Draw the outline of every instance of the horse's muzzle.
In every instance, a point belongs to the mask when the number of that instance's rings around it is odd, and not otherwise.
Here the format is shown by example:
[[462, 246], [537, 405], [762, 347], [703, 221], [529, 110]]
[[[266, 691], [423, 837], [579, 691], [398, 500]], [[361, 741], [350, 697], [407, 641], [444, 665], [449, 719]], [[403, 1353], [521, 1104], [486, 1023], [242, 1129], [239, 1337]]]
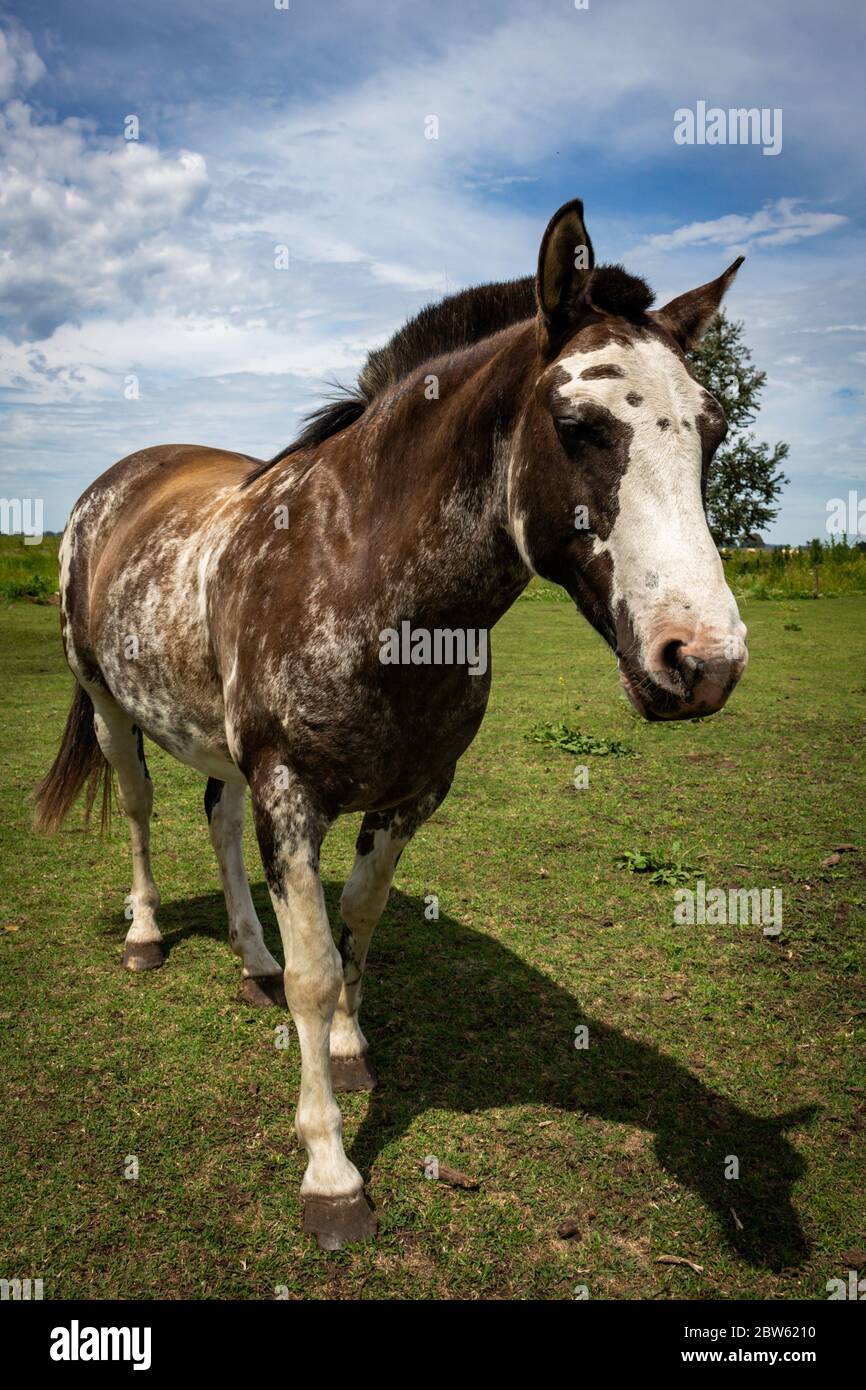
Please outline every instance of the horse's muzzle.
[[737, 631], [723, 636], [709, 631], [689, 632], [682, 629], [666, 631], [656, 636], [650, 646], [644, 668], [640, 669], [620, 661], [620, 677], [627, 695], [640, 714], [650, 720], [690, 719], [706, 717], [720, 710], [737, 683], [748, 661], [745, 626], [739, 622]]

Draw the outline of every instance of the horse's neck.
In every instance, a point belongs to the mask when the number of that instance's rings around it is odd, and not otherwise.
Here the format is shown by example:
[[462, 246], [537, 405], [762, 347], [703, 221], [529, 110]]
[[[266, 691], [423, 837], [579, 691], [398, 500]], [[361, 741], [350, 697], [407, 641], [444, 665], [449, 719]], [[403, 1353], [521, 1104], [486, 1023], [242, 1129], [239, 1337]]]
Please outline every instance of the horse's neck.
[[282, 504], [291, 511], [296, 494], [305, 493], [315, 507], [318, 498], [341, 496], [351, 520], [351, 544], [368, 550], [391, 586], [398, 575], [400, 595], [417, 610], [455, 614], [468, 624], [489, 627], [508, 608], [530, 579], [507, 527], [507, 445], [534, 379], [535, 335], [532, 322], [518, 324], [481, 343], [430, 362], [375, 400], [349, 431], [339, 433], [316, 448], [291, 456], [264, 476], [250, 501], [249, 525], [256, 528]]
[[427, 364], [410, 380], [377, 402], [358, 424], [358, 451], [370, 456], [374, 514], [389, 519], [382, 531], [396, 552], [415, 557], [423, 551], [428, 562], [419, 567], [419, 582], [433, 584], [437, 575], [443, 601], [449, 602], [457, 590], [481, 610], [496, 610], [492, 622], [514, 601], [529, 577], [507, 528], [507, 446], [531, 381], [535, 337], [533, 324], [519, 324], [480, 344]]

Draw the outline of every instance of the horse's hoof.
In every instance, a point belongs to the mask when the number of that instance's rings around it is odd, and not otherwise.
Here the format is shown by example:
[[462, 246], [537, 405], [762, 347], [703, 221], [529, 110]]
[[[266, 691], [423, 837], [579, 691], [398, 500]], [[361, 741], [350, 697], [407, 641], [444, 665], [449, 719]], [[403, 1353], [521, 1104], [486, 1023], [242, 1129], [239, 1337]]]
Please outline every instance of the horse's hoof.
[[331, 1057], [330, 1062], [331, 1077], [333, 1090], [337, 1092], [372, 1091], [378, 1083], [368, 1063], [367, 1053], [352, 1057]]
[[245, 977], [242, 982], [242, 997], [246, 1003], [256, 1007], [287, 1007], [283, 975], [276, 975], [260, 977]]
[[373, 1238], [377, 1231], [377, 1220], [363, 1192], [349, 1198], [307, 1197], [304, 1202], [304, 1233], [316, 1236], [320, 1249], [330, 1251], [340, 1251], [346, 1244], [360, 1242]]
[[144, 942], [140, 943], [131, 943], [125, 947], [122, 959], [123, 966], [130, 971], [139, 972], [158, 969], [164, 964], [164, 954], [162, 946], [159, 942]]

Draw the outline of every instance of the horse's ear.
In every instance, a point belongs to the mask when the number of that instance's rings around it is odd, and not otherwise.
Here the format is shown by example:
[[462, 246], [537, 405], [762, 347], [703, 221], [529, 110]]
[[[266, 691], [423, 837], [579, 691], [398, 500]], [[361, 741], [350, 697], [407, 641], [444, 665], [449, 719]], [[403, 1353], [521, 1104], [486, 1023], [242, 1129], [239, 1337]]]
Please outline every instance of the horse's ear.
[[675, 298], [662, 308], [649, 315], [674, 337], [684, 351], [688, 350], [700, 340], [719, 308], [725, 293], [733, 281], [745, 257], [739, 256], [717, 279]]
[[564, 329], [578, 317], [581, 298], [594, 265], [594, 253], [583, 219], [583, 205], [581, 199], [574, 199], [563, 206], [554, 214], [545, 231], [540, 248], [536, 285], [541, 335], [550, 344], [562, 335]]

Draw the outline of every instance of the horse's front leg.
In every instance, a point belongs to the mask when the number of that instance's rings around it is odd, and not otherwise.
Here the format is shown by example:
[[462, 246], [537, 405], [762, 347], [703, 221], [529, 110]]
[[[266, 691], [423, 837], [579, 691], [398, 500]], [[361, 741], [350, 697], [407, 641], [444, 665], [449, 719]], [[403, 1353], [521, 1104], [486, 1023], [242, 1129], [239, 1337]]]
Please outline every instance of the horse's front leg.
[[297, 1137], [308, 1153], [308, 1163], [301, 1187], [304, 1204], [304, 1230], [317, 1236], [321, 1248], [338, 1249], [346, 1243], [375, 1235], [376, 1221], [364, 1196], [362, 1177], [343, 1151], [341, 1114], [332, 1090], [329, 1053], [331, 1023], [343, 981], [341, 962], [331, 934], [319, 874], [319, 849], [329, 822], [305, 787], [293, 780], [285, 790], [285, 768], [274, 759], [261, 759], [249, 773], [255, 824], [270, 894], [283, 942], [285, 965], [284, 977], [286, 998], [299, 1035], [302, 1067], [300, 1093], [295, 1122]]
[[454, 771], [453, 766], [415, 797], [385, 812], [366, 813], [356, 843], [355, 861], [341, 897], [341, 913], [344, 925], [340, 945], [343, 968], [343, 983], [331, 1028], [330, 1043], [332, 1080], [336, 1091], [372, 1090], [376, 1082], [368, 1062], [367, 1043], [358, 1021], [364, 970], [373, 932], [386, 905], [397, 863], [404, 848], [420, 826], [434, 813], [450, 788]]

